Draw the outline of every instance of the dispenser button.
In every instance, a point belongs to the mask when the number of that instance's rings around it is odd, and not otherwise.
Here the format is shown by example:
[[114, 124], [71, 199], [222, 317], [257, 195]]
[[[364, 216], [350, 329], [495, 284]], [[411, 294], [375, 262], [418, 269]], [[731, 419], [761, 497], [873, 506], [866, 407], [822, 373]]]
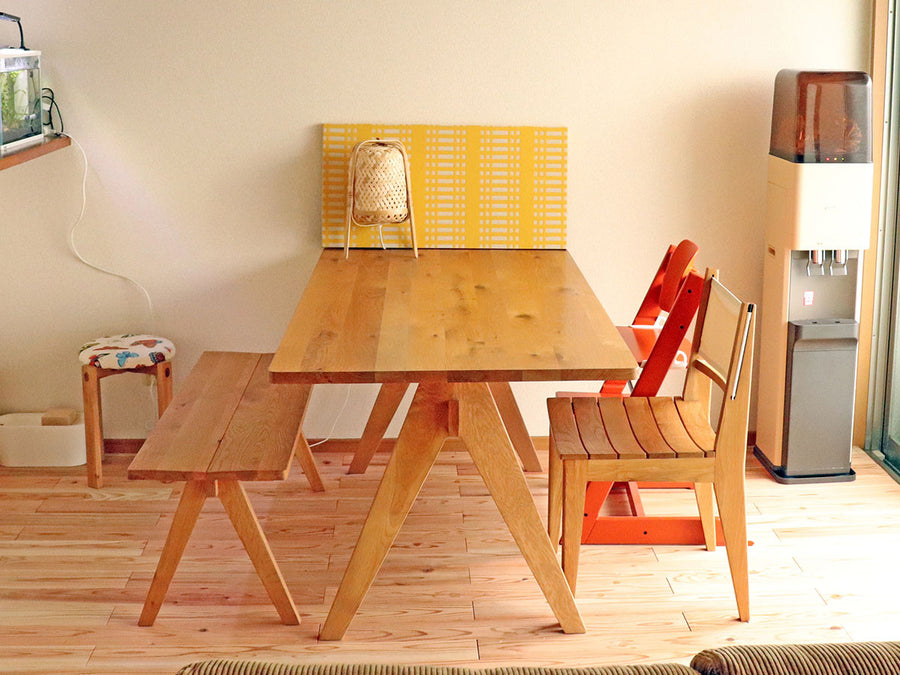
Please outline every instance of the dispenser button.
[[802, 304], [804, 306], [814, 306], [814, 291], [803, 291]]

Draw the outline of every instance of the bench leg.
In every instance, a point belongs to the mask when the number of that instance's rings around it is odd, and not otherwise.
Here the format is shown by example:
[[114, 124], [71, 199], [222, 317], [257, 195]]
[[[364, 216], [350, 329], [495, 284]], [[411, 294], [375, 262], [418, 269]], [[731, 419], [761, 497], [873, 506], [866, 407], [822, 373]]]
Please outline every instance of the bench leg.
[[218, 481], [219, 497], [261, 580], [284, 625], [299, 625], [300, 618], [263, 532], [242, 485], [238, 481], [223, 480]]
[[138, 622], [138, 626], [152, 626], [161, 606], [175, 571], [180, 561], [186, 545], [207, 496], [214, 484], [203, 481], [187, 481], [177, 508]]

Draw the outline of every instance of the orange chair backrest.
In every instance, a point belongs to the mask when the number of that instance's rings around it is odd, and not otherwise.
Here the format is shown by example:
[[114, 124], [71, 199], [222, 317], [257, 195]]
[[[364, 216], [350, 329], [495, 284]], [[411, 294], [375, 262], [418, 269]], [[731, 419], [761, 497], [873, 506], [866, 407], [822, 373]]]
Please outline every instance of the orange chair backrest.
[[676, 298], [689, 273], [693, 268], [693, 262], [698, 251], [698, 246], [690, 240], [683, 240], [676, 246], [669, 246], [657, 272], [633, 320], [631, 325], [653, 325], [662, 312], [670, 312]]
[[659, 306], [663, 311], [670, 312], [672, 307], [684, 281], [687, 277], [692, 268], [692, 264], [698, 251], [698, 245], [688, 240], [683, 240], [675, 249], [670, 258], [663, 279], [659, 297]]

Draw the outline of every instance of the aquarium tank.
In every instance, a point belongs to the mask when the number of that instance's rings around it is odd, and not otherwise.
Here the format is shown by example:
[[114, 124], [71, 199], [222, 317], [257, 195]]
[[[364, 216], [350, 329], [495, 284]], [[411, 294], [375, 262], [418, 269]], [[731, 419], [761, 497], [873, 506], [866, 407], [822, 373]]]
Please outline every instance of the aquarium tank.
[[41, 141], [43, 137], [40, 71], [40, 52], [20, 49], [0, 49], [0, 117], [2, 121], [0, 128], [0, 156], [10, 153]]

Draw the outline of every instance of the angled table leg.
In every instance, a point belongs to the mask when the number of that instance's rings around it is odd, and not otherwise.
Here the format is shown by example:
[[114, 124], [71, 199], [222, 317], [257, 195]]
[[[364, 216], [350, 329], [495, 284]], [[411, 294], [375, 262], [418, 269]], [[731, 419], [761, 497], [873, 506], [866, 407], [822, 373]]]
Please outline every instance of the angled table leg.
[[175, 514], [138, 622], [138, 626], [152, 626], [162, 604], [171, 581], [200, 512], [208, 494], [216, 489], [214, 483], [193, 480], [186, 483]]
[[338, 640], [342, 638], [388, 552], [439, 452], [449, 433], [449, 385], [439, 383], [419, 385], [369, 511], [332, 605], [320, 633], [321, 640]]
[[303, 388], [304, 395], [300, 403], [302, 411], [293, 447], [293, 453], [299, 462], [310, 485], [312, 491], [316, 492], [326, 490], [315, 462], [311, 449], [303, 433], [303, 426], [313, 385], [295, 385]]
[[[383, 383], [380, 388], [353, 459], [348, 470], [349, 474], [364, 473], [372, 459], [410, 384], [406, 383]], [[525, 471], [534, 472], [542, 471], [541, 463], [514, 396], [509, 382], [494, 382], [489, 384], [494, 399], [516, 452], [519, 456]]]
[[516, 460], [514, 451], [488, 386], [483, 383], [462, 383], [453, 385], [455, 396], [459, 403], [459, 433], [491, 494], [507, 526], [564, 632], [569, 633], [585, 633], [585, 627], [547, 532], [544, 527], [524, 476]]
[[380, 443], [410, 384], [406, 383], [383, 383], [380, 388], [355, 454], [348, 470], [348, 474], [360, 474], [365, 472]]
[[519, 408], [514, 396], [509, 382], [491, 382], [489, 387], [502, 420], [514, 448], [521, 460], [524, 470], [530, 472], [542, 472], [541, 464]]
[[260, 578], [284, 625], [300, 625], [300, 619], [281, 573], [275, 561], [271, 550], [242, 485], [237, 480], [220, 480], [218, 484], [220, 499]]

